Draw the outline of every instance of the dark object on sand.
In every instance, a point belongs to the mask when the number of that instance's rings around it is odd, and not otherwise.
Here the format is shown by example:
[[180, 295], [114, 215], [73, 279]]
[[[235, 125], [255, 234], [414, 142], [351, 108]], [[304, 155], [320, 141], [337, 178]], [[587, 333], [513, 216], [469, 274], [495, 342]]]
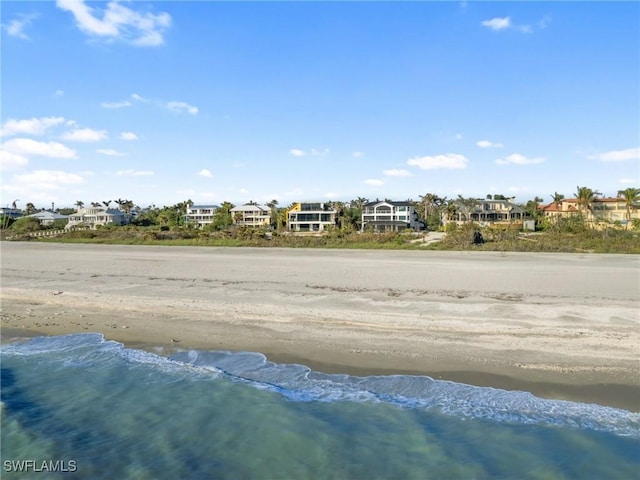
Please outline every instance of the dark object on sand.
[[479, 231], [475, 231], [473, 235], [473, 244], [480, 244], [484, 243], [484, 240], [482, 235]]

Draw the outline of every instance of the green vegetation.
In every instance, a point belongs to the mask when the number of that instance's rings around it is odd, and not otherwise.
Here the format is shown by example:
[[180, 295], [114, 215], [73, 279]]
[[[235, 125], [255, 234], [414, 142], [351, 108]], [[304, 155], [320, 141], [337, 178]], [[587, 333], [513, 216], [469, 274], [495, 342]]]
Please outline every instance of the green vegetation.
[[[447, 225], [447, 233], [443, 240], [428, 244], [423, 243], [424, 234], [411, 232], [397, 233], [362, 233], [336, 228], [323, 235], [296, 235], [247, 227], [231, 228], [223, 230], [201, 230], [186, 226], [170, 228], [129, 226], [119, 227], [105, 227], [94, 230], [78, 230], [69, 232], [57, 237], [28, 237], [28, 230], [12, 238], [19, 240], [26, 240], [52, 242], [145, 245], [241, 247], [324, 248], [373, 249], [454, 250], [491, 251], [508, 252], [544, 252], [615, 253], [640, 254], [640, 231], [617, 228], [598, 230], [586, 227], [577, 218], [567, 218], [548, 226], [546, 231], [534, 233], [521, 233], [516, 228], [494, 227], [482, 228], [472, 222], [459, 226], [452, 224]], [[482, 243], [474, 243], [478, 238], [476, 231], [482, 236]]]

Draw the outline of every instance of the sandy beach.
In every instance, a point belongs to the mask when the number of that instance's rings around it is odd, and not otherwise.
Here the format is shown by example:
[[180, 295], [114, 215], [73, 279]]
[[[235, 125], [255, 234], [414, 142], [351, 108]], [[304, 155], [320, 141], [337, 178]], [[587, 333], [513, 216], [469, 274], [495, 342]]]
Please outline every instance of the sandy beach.
[[82, 245], [4, 241], [1, 246], [2, 341], [29, 335], [98, 332], [127, 345], [163, 353], [177, 349], [200, 349], [260, 351], [273, 361], [304, 364], [318, 370], [366, 375], [397, 373], [420, 374], [472, 384], [530, 391], [540, 396], [604, 404], [640, 411], [640, 260], [637, 256], [476, 252], [392, 251], [224, 248]]

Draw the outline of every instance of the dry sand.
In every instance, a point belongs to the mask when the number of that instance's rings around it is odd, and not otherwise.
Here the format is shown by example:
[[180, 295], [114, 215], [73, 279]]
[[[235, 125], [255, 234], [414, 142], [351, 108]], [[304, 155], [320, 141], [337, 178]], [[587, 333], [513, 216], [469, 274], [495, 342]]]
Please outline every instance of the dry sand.
[[318, 370], [361, 374], [390, 373], [422, 374], [473, 384], [531, 391], [541, 396], [599, 403], [640, 411], [640, 257], [627, 255], [534, 254], [524, 253], [335, 250], [81, 245], [26, 242], [1, 242], [2, 341], [19, 336], [101, 331], [107, 338], [142, 348], [163, 347], [164, 352], [179, 348], [261, 351], [274, 361], [302, 363]]

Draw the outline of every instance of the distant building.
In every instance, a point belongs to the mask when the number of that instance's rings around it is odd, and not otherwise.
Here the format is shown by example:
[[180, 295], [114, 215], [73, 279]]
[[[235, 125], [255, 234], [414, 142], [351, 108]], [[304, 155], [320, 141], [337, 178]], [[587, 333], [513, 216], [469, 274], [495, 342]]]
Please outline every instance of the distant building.
[[627, 217], [629, 214], [631, 220], [640, 218], [640, 204], [633, 204], [629, 211], [624, 198], [608, 197], [594, 199], [589, 210], [581, 211], [577, 198], [564, 199], [556, 204], [555, 202], [545, 205], [540, 206], [539, 209], [545, 217], [553, 219], [565, 218], [583, 213], [588, 221], [600, 223], [610, 223], [619, 222], [622, 224], [627, 224]]
[[0, 215], [1, 215], [8, 218], [14, 219], [14, 220], [23, 216], [23, 214], [20, 210], [16, 208], [17, 209], [7, 207], [3, 207], [2, 206]]
[[230, 210], [234, 225], [238, 226], [261, 227], [268, 227], [271, 222], [271, 208], [267, 206], [263, 206], [255, 204], [248, 204], [235, 207]]
[[46, 211], [41, 211], [34, 214], [28, 215], [29, 218], [34, 218], [38, 219], [41, 225], [44, 226], [52, 225], [56, 221], [65, 221], [65, 225], [69, 220], [69, 216], [60, 214], [50, 211], [44, 210]]
[[336, 225], [337, 217], [337, 211], [327, 203], [295, 203], [292, 208], [287, 211], [287, 222], [289, 231], [294, 232], [322, 232], [326, 230], [330, 227]]
[[186, 223], [196, 223], [199, 227], [203, 227], [212, 223], [213, 223], [215, 214], [220, 207], [216, 205], [192, 205], [187, 207], [185, 218]]
[[496, 223], [517, 223], [521, 224], [530, 217], [527, 211], [517, 205], [510, 199], [499, 200], [479, 199], [471, 206], [458, 201], [454, 203], [456, 209], [451, 218], [446, 217], [451, 213], [443, 212], [442, 218], [443, 224], [453, 221], [459, 223], [474, 222], [484, 226]]
[[400, 231], [408, 229], [418, 231], [423, 227], [422, 223], [418, 221], [415, 205], [411, 202], [403, 201], [399, 202], [398, 201], [374, 201], [363, 205], [362, 216], [362, 230], [372, 230], [376, 232], [395, 231]]
[[93, 229], [99, 226], [116, 225], [124, 225], [130, 223], [130, 216], [127, 214], [117, 209], [111, 209], [106, 207], [96, 206], [79, 209], [76, 213], [72, 214], [68, 217], [69, 220], [65, 228], [69, 229], [77, 227], [87, 227]]

